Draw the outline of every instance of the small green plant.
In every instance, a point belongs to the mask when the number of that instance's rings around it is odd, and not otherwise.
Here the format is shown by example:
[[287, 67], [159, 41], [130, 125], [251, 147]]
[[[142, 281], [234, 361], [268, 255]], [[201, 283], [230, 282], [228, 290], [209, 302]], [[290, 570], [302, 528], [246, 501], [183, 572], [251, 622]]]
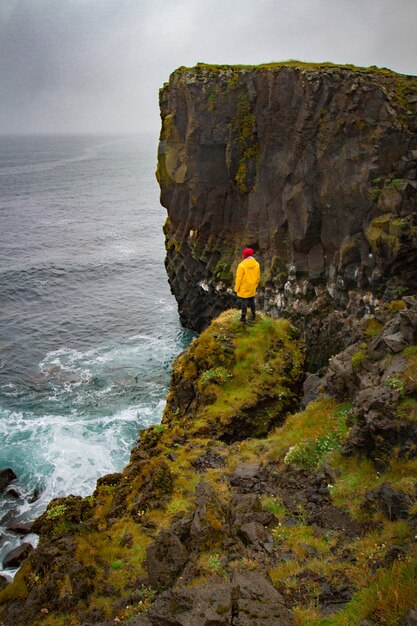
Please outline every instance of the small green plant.
[[383, 543], [380, 544], [376, 543], [365, 549], [359, 553], [358, 558], [366, 562], [371, 565], [375, 564], [382, 559], [385, 554], [386, 550], [386, 545]]
[[120, 571], [123, 567], [123, 563], [120, 561], [113, 561], [111, 564], [111, 569], [114, 571]]
[[232, 378], [231, 372], [224, 367], [218, 366], [219, 367], [212, 368], [204, 372], [200, 377], [200, 381], [202, 385], [206, 385], [210, 383], [221, 385], [225, 383]]
[[178, 496], [172, 497], [166, 508], [166, 512], [171, 515], [180, 512], [186, 511], [190, 509], [192, 505], [189, 500], [179, 494]]
[[312, 469], [317, 467], [327, 453], [331, 452], [339, 448], [341, 440], [339, 433], [333, 432], [322, 436], [312, 441], [307, 441], [301, 442], [291, 447], [283, 459], [286, 464], [293, 463], [307, 469]]
[[61, 504], [53, 507], [47, 511], [46, 515], [47, 519], [52, 520], [58, 519], [64, 516], [65, 513], [67, 508], [65, 504]]
[[212, 553], [204, 555], [200, 558], [200, 564], [203, 568], [205, 570], [211, 573], [215, 573], [223, 576], [227, 573], [222, 563], [221, 556], [217, 553]]
[[147, 610], [152, 603], [155, 598], [156, 594], [156, 593], [151, 587], [147, 587], [143, 585], [142, 586], [140, 592], [143, 598], [141, 602], [139, 602], [139, 606], [140, 606], [142, 612], [148, 611]]
[[220, 556], [217, 554], [213, 554], [211, 555], [210, 555], [207, 561], [207, 564], [208, 568], [214, 572], [218, 572], [222, 570], [223, 568]]
[[386, 382], [388, 386], [400, 392], [400, 394], [404, 392], [405, 388], [404, 382], [396, 376], [395, 375], [390, 377], [389, 377]]
[[261, 498], [262, 506], [274, 514], [278, 519], [282, 519], [285, 515], [289, 513], [289, 511], [278, 497], [270, 496], [265, 496]]

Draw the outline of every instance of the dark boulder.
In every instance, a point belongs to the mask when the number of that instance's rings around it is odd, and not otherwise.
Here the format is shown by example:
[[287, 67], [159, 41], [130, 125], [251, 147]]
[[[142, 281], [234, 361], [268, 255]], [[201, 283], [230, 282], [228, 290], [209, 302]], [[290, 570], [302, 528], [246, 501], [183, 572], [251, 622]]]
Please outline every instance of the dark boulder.
[[309, 403], [316, 399], [320, 393], [319, 389], [322, 384], [322, 379], [319, 375], [315, 374], [309, 374], [303, 384], [303, 396], [301, 400], [301, 409], [305, 409]]
[[21, 498], [22, 496], [22, 494], [17, 490], [13, 488], [9, 488], [5, 493], [5, 495], [16, 500]]
[[13, 521], [11, 521], [7, 526], [7, 530], [11, 531], [17, 534], [24, 535], [28, 534], [32, 532], [32, 529], [33, 523], [28, 521], [26, 522], [21, 522], [17, 520]]
[[255, 494], [239, 493], [232, 497], [230, 501], [233, 527], [238, 530], [243, 524], [254, 522], [261, 524], [265, 527], [277, 521], [272, 512], [263, 508], [259, 496]]
[[25, 542], [19, 546], [7, 553], [4, 559], [3, 564], [4, 568], [7, 569], [11, 568], [12, 569], [20, 566], [22, 562], [26, 559], [33, 550], [33, 546], [29, 543]]
[[147, 548], [146, 568], [151, 586], [158, 590], [163, 590], [173, 585], [175, 581], [180, 574], [188, 560], [188, 551], [175, 534], [169, 530], [162, 530], [154, 542]]
[[195, 494], [196, 498], [196, 506], [190, 529], [190, 533], [191, 547], [201, 549], [206, 545], [212, 545], [212, 543], [219, 542], [230, 534], [230, 510], [218, 500], [216, 493], [213, 488], [209, 483], [201, 482], [197, 485]]
[[214, 626], [290, 626], [293, 622], [290, 612], [286, 608], [283, 603], [283, 598], [268, 580], [258, 573], [242, 573], [236, 572], [231, 582], [220, 582], [219, 577], [214, 577], [202, 585], [190, 588], [169, 590], [160, 595], [150, 608], [149, 613], [149, 618], [153, 626]]
[[0, 493], [3, 493], [7, 488], [11, 482], [17, 478], [16, 474], [14, 472], [11, 468], [6, 468], [0, 471]]
[[273, 540], [271, 535], [270, 535], [262, 524], [255, 522], [248, 522], [250, 523], [243, 524], [238, 533], [238, 536], [246, 546], [252, 546], [258, 549], [265, 549], [269, 552], [273, 545]]
[[152, 605], [149, 610], [149, 618], [153, 626], [210, 626], [229, 626], [232, 622], [232, 585], [225, 583], [208, 581], [203, 585], [188, 589], [175, 589], [164, 592]]
[[237, 626], [289, 626], [294, 623], [289, 611], [284, 605], [284, 601], [282, 596], [273, 586], [268, 580], [258, 573], [252, 572], [243, 573], [237, 572], [232, 579], [233, 593], [234, 612], [236, 616], [231, 623]]
[[369, 491], [365, 494], [365, 499], [362, 505], [362, 509], [372, 512], [378, 510], [382, 512], [386, 518], [392, 521], [400, 519], [406, 519], [408, 516], [408, 510], [410, 506], [410, 498], [403, 493], [397, 490], [389, 483], [384, 483], [376, 489]]

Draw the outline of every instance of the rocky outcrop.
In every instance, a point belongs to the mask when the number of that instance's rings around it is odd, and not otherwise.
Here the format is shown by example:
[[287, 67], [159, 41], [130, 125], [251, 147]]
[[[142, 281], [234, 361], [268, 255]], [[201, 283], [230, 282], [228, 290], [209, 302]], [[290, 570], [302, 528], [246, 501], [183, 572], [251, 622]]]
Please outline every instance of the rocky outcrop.
[[0, 622], [6, 626], [43, 624], [157, 626], [163, 624], [175, 626], [285, 626], [297, 623], [401, 624], [412, 618], [417, 601], [417, 516], [416, 441], [417, 304], [414, 298], [393, 302], [377, 315], [361, 321], [358, 342], [333, 358], [327, 366], [306, 380], [303, 411], [298, 410], [302, 365], [302, 347], [288, 319], [275, 320], [260, 312], [253, 324], [241, 324], [237, 310], [225, 311], [177, 358], [162, 423], [142, 431], [124, 471], [99, 478], [94, 494], [86, 498], [71, 496], [52, 501], [32, 529], [40, 535], [39, 547], [29, 552], [12, 584], [5, 586], [0, 578]]
[[[377, 466], [384, 467], [395, 449], [395, 453], [401, 456], [415, 456], [417, 449], [417, 426], [414, 420], [415, 371], [417, 366], [415, 345], [417, 341], [417, 299], [409, 297], [407, 309], [404, 302], [393, 303], [397, 306], [405, 306], [390, 318], [387, 309], [372, 320], [365, 320], [362, 325], [362, 335], [359, 340], [331, 359], [322, 380], [318, 375], [312, 375], [315, 387], [325, 391], [340, 399], [352, 398], [351, 420], [352, 426], [344, 450], [346, 454], [363, 454], [373, 459]], [[307, 379], [305, 386], [309, 387]]]
[[[167, 254], [166, 263], [171, 288], [177, 299], [182, 323], [199, 331], [219, 312], [234, 303], [233, 277], [243, 246], [252, 245], [261, 264], [263, 278], [259, 294], [259, 305], [272, 315], [309, 314], [309, 335], [328, 333], [334, 340], [331, 355], [347, 345], [340, 320], [331, 317], [326, 324], [325, 314], [338, 308], [341, 316], [350, 310], [359, 316], [372, 311], [376, 300], [417, 289], [417, 79], [385, 70], [294, 63], [257, 66], [204, 66], [177, 69], [160, 92], [161, 126], [157, 176], [161, 189], [161, 201], [169, 213], [165, 228]], [[321, 322], [314, 329], [315, 310], [320, 309]]]
[[[190, 435], [217, 438], [229, 443], [251, 436], [262, 436], [284, 420], [286, 415], [297, 408], [303, 375], [304, 355], [302, 344], [294, 327], [286, 320], [272, 320], [263, 314], [258, 314], [257, 321], [247, 329], [237, 318], [235, 309], [222, 313], [174, 363], [171, 387], [163, 417], [163, 425], [171, 428], [181, 442]], [[240, 341], [246, 337], [245, 350], [240, 349]]]

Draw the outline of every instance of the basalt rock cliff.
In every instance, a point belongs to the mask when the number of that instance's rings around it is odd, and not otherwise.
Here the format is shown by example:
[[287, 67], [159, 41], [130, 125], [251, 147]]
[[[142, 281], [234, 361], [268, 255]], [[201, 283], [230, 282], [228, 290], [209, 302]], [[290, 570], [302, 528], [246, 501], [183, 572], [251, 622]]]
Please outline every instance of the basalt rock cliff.
[[[204, 64], [176, 70], [159, 94], [162, 125], [159, 148], [157, 176], [161, 190], [161, 203], [167, 208], [166, 237], [166, 266], [183, 324], [199, 331], [222, 310], [234, 304], [233, 277], [244, 246], [254, 247], [263, 275], [258, 301], [262, 309], [273, 315], [300, 316], [312, 348], [322, 346], [312, 367], [322, 365], [328, 357], [349, 344], [342, 317], [350, 312], [359, 317], [372, 311], [375, 302], [417, 291], [417, 78], [374, 68], [291, 63], [256, 66], [209, 66]], [[326, 322], [326, 311], [333, 312]]]

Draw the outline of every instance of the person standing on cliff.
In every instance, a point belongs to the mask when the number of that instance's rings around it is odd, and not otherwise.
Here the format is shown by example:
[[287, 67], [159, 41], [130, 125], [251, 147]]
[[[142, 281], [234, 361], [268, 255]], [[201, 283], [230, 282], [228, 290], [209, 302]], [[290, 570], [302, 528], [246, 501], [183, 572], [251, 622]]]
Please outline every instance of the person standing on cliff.
[[243, 259], [239, 264], [236, 272], [235, 291], [240, 300], [241, 310], [241, 316], [240, 321], [245, 323], [248, 305], [250, 307], [252, 315], [252, 319], [255, 319], [255, 297], [260, 278], [260, 268], [259, 264], [254, 257], [254, 252], [252, 248], [245, 248], [242, 253]]

